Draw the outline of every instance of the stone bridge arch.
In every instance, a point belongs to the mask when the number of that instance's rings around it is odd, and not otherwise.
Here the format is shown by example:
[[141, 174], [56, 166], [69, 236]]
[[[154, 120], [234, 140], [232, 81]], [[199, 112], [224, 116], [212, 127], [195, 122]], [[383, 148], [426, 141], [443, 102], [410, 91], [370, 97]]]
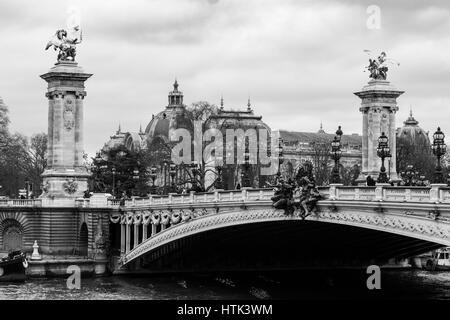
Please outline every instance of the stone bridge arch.
[[[356, 228], [373, 234], [376, 233], [392, 239], [404, 241], [417, 247], [414, 252], [427, 249], [433, 249], [440, 246], [450, 246], [450, 224], [443, 220], [438, 220], [429, 216], [429, 208], [418, 208], [409, 210], [404, 204], [388, 204], [382, 210], [379, 203], [367, 203], [363, 206], [354, 202], [350, 203], [326, 201], [322, 201], [317, 212], [307, 217], [305, 221], [318, 223], [324, 225], [338, 225]], [[174, 242], [206, 232], [234, 226], [266, 222], [301, 221], [300, 215], [288, 216], [281, 210], [276, 210], [269, 204], [261, 204], [256, 206], [221, 208], [218, 212], [215, 208], [203, 209], [200, 215], [188, 221], [181, 221], [175, 224], [166, 226], [159, 232], [126, 251], [122, 258], [123, 266], [136, 259], [162, 247], [167, 246]], [[138, 217], [143, 211], [139, 210], [134, 212], [127, 212], [123, 219], [115, 219], [131, 226], [134, 222], [143, 219]], [[183, 209], [158, 210], [160, 216], [183, 216]], [[134, 227], [139, 229], [142, 224], [140, 223]]]
[[0, 215], [0, 251], [6, 252], [15, 249], [13, 250], [19, 249], [23, 250], [24, 248], [31, 247], [33, 239], [31, 237], [32, 229], [32, 225], [30, 221], [20, 212], [2, 212]]

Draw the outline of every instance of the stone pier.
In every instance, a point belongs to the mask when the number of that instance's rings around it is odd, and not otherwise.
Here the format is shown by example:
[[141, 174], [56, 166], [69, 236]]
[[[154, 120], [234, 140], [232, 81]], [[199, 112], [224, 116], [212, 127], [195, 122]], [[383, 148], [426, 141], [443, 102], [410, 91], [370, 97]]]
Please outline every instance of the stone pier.
[[360, 110], [363, 115], [362, 162], [362, 168], [361, 173], [357, 181], [359, 185], [365, 185], [367, 176], [370, 175], [376, 180], [379, 174], [381, 166], [381, 160], [377, 155], [378, 139], [383, 131], [388, 138], [392, 157], [385, 162], [386, 170], [389, 175], [391, 180], [395, 182], [399, 180], [396, 170], [396, 134], [395, 115], [398, 110], [396, 99], [405, 92], [399, 90], [385, 80], [372, 80], [360, 91], [353, 94], [362, 99]]
[[43, 198], [65, 198], [74, 199], [82, 196], [88, 186], [87, 181], [89, 174], [83, 163], [83, 100], [86, 94], [84, 83], [93, 74], [86, 74], [76, 62], [68, 61], [60, 61], [45, 74], [40, 76], [48, 83], [47, 97], [49, 102], [48, 115], [48, 156], [47, 167], [43, 175]]

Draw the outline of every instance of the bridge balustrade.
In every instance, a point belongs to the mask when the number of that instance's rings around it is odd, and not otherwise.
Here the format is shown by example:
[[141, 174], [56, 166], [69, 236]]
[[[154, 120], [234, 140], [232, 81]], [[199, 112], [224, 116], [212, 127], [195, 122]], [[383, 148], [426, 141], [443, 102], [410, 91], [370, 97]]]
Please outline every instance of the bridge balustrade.
[[[273, 189], [244, 189], [227, 191], [219, 190], [205, 193], [173, 194], [166, 196], [152, 196], [148, 198], [138, 198], [127, 201], [125, 206], [119, 212], [115, 211], [111, 214], [110, 222], [120, 224], [121, 236], [121, 247], [122, 263], [127, 263], [125, 259], [133, 259], [149, 247], [149, 244], [154, 245], [182, 232], [186, 232], [194, 225], [202, 225], [207, 221], [222, 221], [220, 215], [224, 214], [224, 217], [237, 210], [248, 210], [251, 206], [263, 214], [272, 208]], [[313, 219], [333, 220], [341, 222], [348, 220], [352, 223], [374, 225], [378, 228], [390, 227], [408, 230], [417, 230], [440, 237], [445, 233], [439, 224], [450, 219], [445, 216], [441, 216], [439, 222], [435, 222], [441, 208], [435, 207], [439, 203], [450, 203], [450, 188], [442, 185], [433, 185], [429, 187], [396, 187], [381, 184], [373, 187], [332, 185], [318, 188], [323, 197], [322, 205], [318, 204], [324, 211], [319, 210], [319, 216], [312, 215]], [[400, 213], [398, 203], [410, 202], [413, 206], [418, 203], [428, 203], [432, 206], [421, 206], [419, 211], [406, 210]], [[387, 210], [395, 210], [393, 216], [379, 216], [379, 202], [385, 202]], [[331, 201], [336, 201], [334, 208], [351, 208], [349, 212], [333, 211]], [[376, 208], [374, 217], [370, 211], [359, 212], [357, 207], [366, 208]], [[191, 225], [185, 224], [190, 221], [196, 221]], [[421, 220], [417, 222], [407, 219], [416, 219]], [[146, 245], [140, 247], [145, 241]], [[424, 218], [430, 219], [424, 222]]]
[[443, 203], [450, 203], [450, 188], [441, 188], [440, 191], [439, 197]]
[[189, 194], [184, 194], [154, 195], [147, 198], [137, 198], [125, 201], [125, 207], [139, 207], [163, 205], [191, 204], [200, 203], [230, 202], [241, 201], [248, 201], [269, 200], [273, 195], [273, 189], [269, 188], [264, 189], [254, 189], [232, 190], [229, 191], [217, 190], [213, 192], [198, 193], [192, 192]]
[[42, 205], [42, 200], [40, 199], [3, 199], [1, 200], [0, 201], [0, 207], [41, 207]]
[[325, 188], [319, 188], [320, 192], [332, 200], [378, 201], [401, 202], [421, 202], [450, 203], [450, 188], [444, 187], [441, 185], [432, 185], [429, 187], [406, 187], [394, 186], [378, 185], [375, 187], [350, 187], [338, 185], [330, 185], [327, 192]]
[[[250, 202], [254, 203], [259, 201], [270, 202], [270, 199], [273, 195], [273, 189], [245, 189], [241, 190], [223, 191], [218, 190], [206, 193], [175, 194], [171, 194], [167, 196], [152, 196], [148, 198], [144, 198], [128, 200], [123, 208], [123, 213], [115, 212], [111, 214], [110, 222], [121, 224], [121, 253], [126, 254], [143, 242], [162, 231], [179, 224], [203, 216], [214, 213], [210, 206], [208, 210], [205, 206], [213, 204], [220, 203]], [[189, 203], [189, 207], [185, 206]]]
[[[377, 187], [329, 185], [331, 186], [318, 187], [319, 191], [326, 199], [348, 201], [378, 201], [401, 202], [421, 202], [450, 203], [450, 187], [442, 185], [433, 185], [430, 187], [397, 187], [382, 185], [375, 186]], [[191, 204], [220, 203], [250, 201], [269, 201], [273, 194], [273, 189], [268, 188], [264, 189], [218, 190], [213, 192], [182, 194], [158, 195], [153, 195], [148, 198], [134, 198], [125, 202], [126, 208]], [[29, 207], [68, 206], [70, 201], [66, 202], [45, 201], [45, 204], [42, 199], [0, 199], [0, 207]], [[105, 199], [100, 201], [80, 198], [72, 201], [72, 206], [85, 208], [92, 207], [103, 207], [118, 208], [120, 205], [120, 199]]]

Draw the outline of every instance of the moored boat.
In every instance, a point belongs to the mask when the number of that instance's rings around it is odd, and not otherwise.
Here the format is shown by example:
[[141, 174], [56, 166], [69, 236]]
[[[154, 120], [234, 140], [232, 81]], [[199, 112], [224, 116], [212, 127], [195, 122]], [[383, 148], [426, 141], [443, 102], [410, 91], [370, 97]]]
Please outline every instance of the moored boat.
[[450, 247], [446, 247], [448, 248], [439, 249], [434, 252], [431, 258], [427, 259], [425, 266], [425, 269], [433, 271], [436, 270], [440, 271], [443, 270], [450, 270]]
[[28, 266], [28, 262], [26, 256], [26, 254], [21, 251], [12, 251], [5, 257], [0, 260], [0, 282], [7, 282], [24, 281], [26, 278], [25, 270]]

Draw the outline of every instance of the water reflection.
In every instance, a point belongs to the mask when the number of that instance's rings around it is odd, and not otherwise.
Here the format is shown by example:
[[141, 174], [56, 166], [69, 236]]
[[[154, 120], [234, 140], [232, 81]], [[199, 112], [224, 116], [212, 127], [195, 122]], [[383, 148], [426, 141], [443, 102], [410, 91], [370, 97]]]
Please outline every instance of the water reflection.
[[314, 271], [247, 273], [207, 274], [140, 277], [120, 276], [96, 278], [82, 278], [81, 290], [69, 290], [66, 286], [66, 279], [62, 278], [44, 279], [32, 279], [25, 282], [16, 284], [0, 283], [0, 299], [63, 300], [128, 300], [207, 299], [227, 300], [232, 299], [366, 299], [450, 299], [450, 272], [430, 272], [418, 270], [394, 270], [382, 272], [382, 290], [369, 291], [366, 286], [366, 280], [368, 276], [364, 271], [340, 271]]

